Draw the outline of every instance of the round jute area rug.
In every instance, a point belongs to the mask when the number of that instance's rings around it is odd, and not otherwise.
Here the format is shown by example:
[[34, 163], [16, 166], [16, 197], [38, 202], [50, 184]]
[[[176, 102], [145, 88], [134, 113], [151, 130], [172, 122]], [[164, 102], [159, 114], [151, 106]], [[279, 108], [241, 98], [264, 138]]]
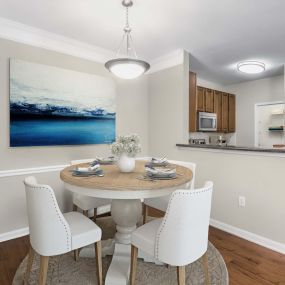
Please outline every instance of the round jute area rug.
[[[51, 257], [49, 263], [47, 285], [93, 285], [97, 285], [96, 276], [96, 271], [95, 258], [86, 258], [80, 257], [76, 263], [73, 258], [73, 252], [59, 256]], [[177, 281], [176, 268], [171, 266], [168, 268], [163, 265], [156, 265], [152, 263], [146, 263], [139, 259], [137, 270], [137, 285], [176, 285]], [[229, 285], [228, 272], [224, 260], [216, 248], [209, 242], [208, 251], [209, 272], [212, 285]], [[186, 285], [201, 285], [206, 283], [201, 260], [197, 260], [196, 262], [186, 267]], [[103, 229], [103, 239], [113, 238], [115, 231], [115, 226], [111, 218], [99, 218], [97, 224]], [[27, 256], [20, 265], [16, 272], [12, 285], [22, 285], [24, 275], [26, 268]], [[38, 284], [39, 268], [39, 257], [35, 255], [35, 258], [30, 277], [29, 284], [34, 285]], [[103, 276], [105, 276], [112, 258], [108, 256], [103, 259]]]

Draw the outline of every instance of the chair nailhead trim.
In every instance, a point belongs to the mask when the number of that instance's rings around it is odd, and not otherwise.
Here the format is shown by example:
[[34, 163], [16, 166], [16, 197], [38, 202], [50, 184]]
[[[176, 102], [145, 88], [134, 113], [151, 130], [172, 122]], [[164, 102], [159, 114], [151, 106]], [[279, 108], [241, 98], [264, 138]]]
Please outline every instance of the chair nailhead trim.
[[53, 204], [54, 207], [56, 211], [58, 219], [59, 219], [60, 223], [62, 223], [64, 227], [66, 234], [66, 238], [67, 250], [70, 251], [71, 249], [71, 238], [69, 238], [69, 232], [67, 228], [65, 223], [60, 215], [56, 206], [57, 203], [52, 192], [51, 192], [49, 188], [45, 187], [38, 187], [28, 186], [31, 188], [37, 191], [40, 190], [47, 190], [51, 197]]
[[205, 188], [202, 190], [197, 191], [193, 190], [182, 192], [184, 193], [178, 192], [174, 192], [171, 196], [166, 212], [161, 225], [156, 235], [155, 255], [155, 258], [159, 260], [159, 246], [160, 236], [166, 224], [167, 218], [168, 217], [172, 202], [175, 196], [193, 196], [198, 195], [202, 193], [208, 192], [212, 189], [212, 185], [211, 187]]

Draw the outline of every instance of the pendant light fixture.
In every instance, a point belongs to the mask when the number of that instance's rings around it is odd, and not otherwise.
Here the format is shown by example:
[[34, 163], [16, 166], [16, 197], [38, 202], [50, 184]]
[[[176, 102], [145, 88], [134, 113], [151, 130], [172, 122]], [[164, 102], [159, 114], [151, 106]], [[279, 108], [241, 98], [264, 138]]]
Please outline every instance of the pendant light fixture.
[[[126, 24], [124, 28], [124, 34], [116, 55], [116, 58], [108, 61], [105, 63], [105, 67], [112, 73], [118, 77], [124, 79], [133, 79], [140, 76], [144, 73], [150, 68], [150, 64], [142, 60], [138, 59], [134, 46], [131, 34], [131, 29], [129, 25], [128, 10], [133, 4], [132, 0], [122, 0], [122, 4], [126, 9]], [[126, 42], [125, 46], [126, 50], [126, 57], [120, 57], [121, 52], [125, 42]]]

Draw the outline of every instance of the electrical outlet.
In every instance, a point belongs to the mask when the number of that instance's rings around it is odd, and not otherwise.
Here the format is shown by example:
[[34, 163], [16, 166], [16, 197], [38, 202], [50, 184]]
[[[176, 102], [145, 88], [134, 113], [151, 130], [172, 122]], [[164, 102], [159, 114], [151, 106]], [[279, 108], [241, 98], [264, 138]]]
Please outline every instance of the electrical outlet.
[[244, 196], [239, 196], [239, 201], [238, 199], [239, 207], [245, 207], [246, 203], [246, 200]]

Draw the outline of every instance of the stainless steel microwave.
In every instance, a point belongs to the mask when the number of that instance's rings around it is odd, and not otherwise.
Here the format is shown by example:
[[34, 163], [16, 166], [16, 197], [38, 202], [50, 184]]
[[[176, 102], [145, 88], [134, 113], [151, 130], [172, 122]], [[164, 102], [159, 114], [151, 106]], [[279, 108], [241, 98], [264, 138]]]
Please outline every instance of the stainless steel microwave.
[[213, 131], [217, 131], [217, 114], [213, 113], [199, 112], [198, 119], [198, 130], [201, 131], [206, 131], [208, 132]]

